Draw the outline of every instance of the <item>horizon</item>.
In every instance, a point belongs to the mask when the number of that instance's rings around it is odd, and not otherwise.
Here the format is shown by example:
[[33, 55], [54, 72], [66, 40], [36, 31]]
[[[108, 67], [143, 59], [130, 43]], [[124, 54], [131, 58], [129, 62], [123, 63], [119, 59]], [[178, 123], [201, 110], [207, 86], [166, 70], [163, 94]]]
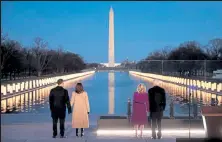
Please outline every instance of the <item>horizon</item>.
[[147, 57], [149, 53], [167, 46], [176, 47], [180, 44], [189, 41], [196, 41], [205, 46], [209, 40], [222, 37], [222, 2], [63, 2], [2, 2], [2, 27], [3, 33], [7, 33], [10, 39], [19, 41], [24, 47], [31, 46], [35, 37], [40, 37], [49, 43], [49, 49], [56, 49], [61, 45], [66, 50], [81, 55], [86, 62], [108, 63], [108, 27], [109, 11], [112, 6], [114, 13], [115, 62], [118, 63], [126, 59], [138, 61]]

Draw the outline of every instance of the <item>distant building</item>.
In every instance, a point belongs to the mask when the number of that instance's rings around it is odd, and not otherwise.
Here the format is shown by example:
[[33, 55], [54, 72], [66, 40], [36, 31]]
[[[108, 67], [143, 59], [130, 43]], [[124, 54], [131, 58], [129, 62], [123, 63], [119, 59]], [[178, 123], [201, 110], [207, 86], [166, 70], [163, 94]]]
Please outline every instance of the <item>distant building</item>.
[[[99, 63], [107, 67], [109, 67], [109, 63]], [[114, 63], [114, 67], [116, 67], [122, 64], [120, 63]]]

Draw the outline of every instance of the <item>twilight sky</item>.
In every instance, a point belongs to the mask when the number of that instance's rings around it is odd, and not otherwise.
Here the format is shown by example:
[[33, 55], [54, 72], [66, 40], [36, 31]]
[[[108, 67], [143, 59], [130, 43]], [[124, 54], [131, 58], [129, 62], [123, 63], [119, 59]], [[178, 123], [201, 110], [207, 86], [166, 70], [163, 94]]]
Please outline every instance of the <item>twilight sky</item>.
[[59, 45], [62, 45], [65, 50], [80, 54], [87, 62], [107, 62], [108, 58], [108, 17], [110, 6], [112, 6], [114, 10], [115, 46], [115, 58], [116, 62], [121, 62], [127, 58], [130, 60], [139, 60], [146, 57], [148, 54], [156, 49], [160, 49], [166, 46], [170, 46], [174, 47], [186, 41], [195, 40], [205, 45], [210, 39], [222, 37], [222, 2], [147, 2], [80, 2], [69, 1], [64, 2], [60, 1], [44, 2], [31, 2], [1, 2], [1, 26], [3, 33], [7, 33], [11, 39], [17, 40], [25, 46], [32, 46], [34, 37], [40, 37], [49, 42], [49, 48], [57, 49]]

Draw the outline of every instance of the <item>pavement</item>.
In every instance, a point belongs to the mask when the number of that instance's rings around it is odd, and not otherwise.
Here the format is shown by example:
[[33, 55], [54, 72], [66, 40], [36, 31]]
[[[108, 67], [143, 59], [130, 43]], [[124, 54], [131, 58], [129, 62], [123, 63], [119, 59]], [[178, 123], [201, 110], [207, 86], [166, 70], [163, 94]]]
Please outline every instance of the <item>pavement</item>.
[[138, 138], [122, 136], [97, 136], [95, 130], [95, 126], [91, 125], [89, 129], [86, 129], [84, 133], [85, 133], [84, 137], [76, 137], [75, 134], [75, 129], [71, 128], [71, 125], [69, 121], [67, 124], [66, 122], [66, 134], [65, 132], [66, 138], [60, 139], [62, 138], [58, 138], [54, 139], [50, 136], [52, 136], [52, 124], [50, 123], [40, 123], [42, 124], [36, 123], [19, 124], [7, 125], [2, 125], [1, 130], [2, 134], [1, 141], [4, 142], [55, 142], [109, 142], [113, 141], [118, 142], [146, 142], [147, 140], [155, 142], [174, 142], [177, 140], [174, 138], [165, 138], [157, 141], [150, 139], [147, 135], [143, 138]]
[[[109, 135], [99, 135], [96, 133], [97, 127], [97, 121], [99, 117], [99, 116], [90, 115], [90, 128], [85, 130], [84, 134], [85, 133], [84, 137], [76, 137], [75, 135], [75, 131], [76, 130], [71, 127], [71, 115], [68, 115], [65, 124], [65, 134], [66, 138], [61, 139], [61, 138], [52, 139], [52, 124], [51, 119], [49, 114], [1, 114], [1, 141], [4, 142], [114, 142], [112, 141], [119, 142], [148, 142], [146, 141], [153, 142], [176, 142], [176, 137], [178, 137], [177, 135], [167, 134], [163, 134], [163, 138], [162, 139], [154, 140], [150, 138], [150, 134], [146, 133], [145, 133], [143, 138], [135, 138], [135, 136], [130, 134], [126, 135], [121, 134]], [[183, 134], [182, 137], [188, 137], [188, 134]], [[191, 135], [192, 138], [195, 135]], [[59, 131], [59, 127], [58, 125], [58, 129]]]
[[75, 135], [75, 131], [76, 130], [71, 127], [71, 123], [69, 122], [66, 123], [66, 130], [65, 134], [66, 138], [61, 139], [59, 137], [55, 139], [52, 138], [52, 124], [47, 122], [48, 123], [40, 123], [42, 124], [36, 123], [17, 124], [7, 125], [2, 125], [1, 128], [1, 134], [2, 132], [1, 141], [4, 142], [40, 142], [38, 141], [45, 142], [96, 142], [109, 142], [113, 141], [118, 142], [126, 142], [124, 141], [131, 142], [146, 142], [147, 140], [155, 142], [174, 142], [177, 140], [174, 138], [166, 138], [159, 140], [154, 140], [150, 139], [147, 135], [143, 138], [134, 138], [134, 136], [129, 137], [125, 136], [97, 136], [96, 132], [95, 131], [95, 126], [91, 125], [89, 129], [86, 129], [84, 133], [85, 133], [84, 137], [76, 137]]

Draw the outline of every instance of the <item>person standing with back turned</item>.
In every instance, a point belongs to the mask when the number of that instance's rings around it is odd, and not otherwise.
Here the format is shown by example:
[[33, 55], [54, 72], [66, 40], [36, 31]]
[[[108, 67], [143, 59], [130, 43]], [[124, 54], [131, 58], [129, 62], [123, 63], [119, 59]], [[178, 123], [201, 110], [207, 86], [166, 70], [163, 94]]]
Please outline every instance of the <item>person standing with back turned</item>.
[[51, 113], [51, 116], [53, 120], [53, 138], [56, 138], [57, 134], [57, 128], [58, 118], [60, 122], [60, 137], [63, 138], [64, 138], [64, 134], [65, 128], [64, 126], [66, 113], [66, 105], [68, 109], [68, 112], [70, 115], [71, 111], [70, 101], [69, 99], [68, 92], [67, 90], [63, 88], [64, 84], [63, 80], [61, 79], [60, 78], [57, 82], [58, 86], [52, 89], [51, 89], [49, 97], [49, 101]]
[[151, 123], [152, 135], [152, 139], [156, 139], [156, 134], [155, 130], [158, 126], [158, 132], [157, 134], [159, 140], [162, 136], [161, 129], [161, 120], [163, 116], [163, 111], [165, 110], [166, 102], [165, 90], [162, 88], [158, 86], [160, 83], [159, 81], [155, 81], [157, 85], [149, 89], [148, 91], [149, 99], [150, 111]]
[[147, 115], [148, 110], [149, 112], [148, 96], [146, 92], [146, 86], [143, 84], [139, 84], [135, 93], [134, 91], [133, 100], [133, 106], [132, 121], [133, 125], [134, 123], [135, 132], [135, 136], [138, 137], [137, 133], [138, 129], [138, 127], [140, 127], [140, 131], [141, 133], [140, 137], [143, 137], [143, 131], [144, 127], [147, 123], [148, 118]]
[[89, 128], [89, 116], [88, 116], [90, 112], [90, 106], [88, 97], [88, 93], [84, 90], [82, 83], [78, 83], [76, 84], [76, 88], [75, 90], [72, 94], [71, 102], [71, 106], [73, 106], [72, 121], [72, 127], [76, 129], [76, 135], [78, 138], [79, 134], [79, 128], [81, 131], [81, 137], [85, 136], [84, 135], [84, 128]]

